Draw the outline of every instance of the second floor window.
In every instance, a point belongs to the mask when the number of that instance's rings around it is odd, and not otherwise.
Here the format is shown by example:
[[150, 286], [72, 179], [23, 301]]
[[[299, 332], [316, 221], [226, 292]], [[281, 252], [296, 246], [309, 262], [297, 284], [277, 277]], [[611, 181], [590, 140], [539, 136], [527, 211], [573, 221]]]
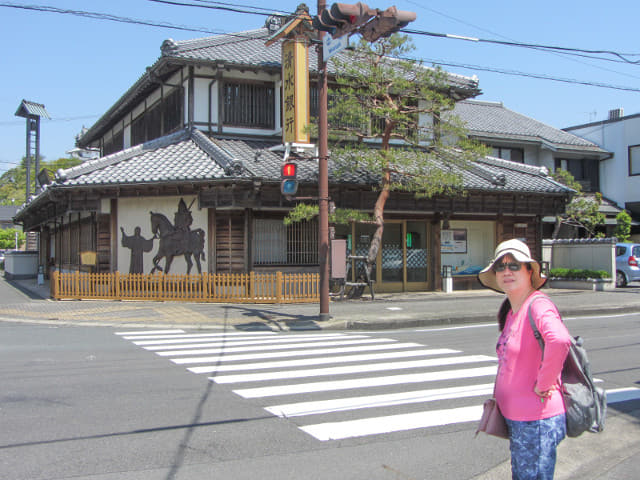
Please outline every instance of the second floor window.
[[634, 146], [630, 146], [628, 150], [629, 164], [629, 175], [640, 175], [640, 145], [636, 145]]
[[595, 192], [599, 190], [599, 164], [598, 160], [590, 159], [555, 159], [555, 170], [562, 169], [568, 171], [581, 186], [584, 192]]
[[503, 159], [521, 163], [524, 163], [524, 153], [523, 149], [517, 148], [492, 147], [492, 156]]
[[182, 113], [183, 91], [180, 87], [170, 93], [142, 114], [133, 120], [131, 127], [131, 145], [137, 145], [170, 133], [177, 128], [181, 127], [182, 123]]
[[115, 152], [121, 151], [124, 147], [124, 134], [123, 130], [121, 130], [108, 139], [104, 141], [102, 149], [102, 155], [105, 156]]
[[261, 83], [225, 82], [223, 89], [223, 121], [224, 125], [230, 126], [271, 129], [275, 128], [275, 90], [273, 84]]

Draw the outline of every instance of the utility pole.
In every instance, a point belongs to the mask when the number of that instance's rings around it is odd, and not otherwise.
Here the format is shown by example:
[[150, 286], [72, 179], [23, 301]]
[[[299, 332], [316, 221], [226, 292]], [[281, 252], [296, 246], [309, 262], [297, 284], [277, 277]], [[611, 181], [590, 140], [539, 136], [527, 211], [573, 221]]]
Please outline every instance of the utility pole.
[[328, 223], [329, 205], [328, 170], [328, 82], [327, 63], [324, 57], [323, 37], [329, 32], [335, 38], [360, 32], [367, 41], [372, 42], [398, 31], [416, 18], [415, 12], [398, 11], [395, 7], [390, 7], [384, 11], [373, 9], [361, 2], [354, 4], [333, 3], [330, 9], [326, 9], [326, 0], [317, 0], [317, 15], [313, 20], [312, 25], [318, 31], [320, 42], [318, 46], [318, 64], [319, 72], [318, 95], [318, 149], [319, 161], [318, 165], [319, 227], [320, 306], [319, 321], [329, 320], [329, 227]]
[[[319, 321], [326, 321], [330, 319], [329, 310], [329, 265], [328, 261], [329, 249], [329, 226], [328, 222], [329, 204], [328, 169], [328, 96], [327, 63], [324, 58], [322, 40], [325, 32], [319, 31], [320, 44], [318, 46], [318, 62], [319, 72], [318, 95], [319, 112], [318, 123], [318, 145], [319, 159], [318, 166], [319, 172], [318, 176], [319, 216], [319, 256], [320, 278], [320, 302]], [[318, 0], [317, 5], [318, 16], [326, 7], [326, 0]]]

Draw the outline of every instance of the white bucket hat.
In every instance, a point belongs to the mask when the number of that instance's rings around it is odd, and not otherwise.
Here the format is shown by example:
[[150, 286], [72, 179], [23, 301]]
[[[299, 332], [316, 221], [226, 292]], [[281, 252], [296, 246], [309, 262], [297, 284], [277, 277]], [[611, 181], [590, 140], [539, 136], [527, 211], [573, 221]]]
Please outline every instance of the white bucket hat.
[[548, 278], [541, 272], [541, 268], [539, 263], [531, 257], [530, 248], [523, 242], [516, 239], [512, 239], [501, 243], [496, 247], [493, 260], [478, 275], [478, 279], [483, 286], [499, 292], [504, 293], [497, 284], [496, 277], [493, 267], [496, 262], [509, 253], [516, 261], [522, 263], [530, 263], [532, 272], [531, 280], [534, 289], [538, 289], [542, 287]]

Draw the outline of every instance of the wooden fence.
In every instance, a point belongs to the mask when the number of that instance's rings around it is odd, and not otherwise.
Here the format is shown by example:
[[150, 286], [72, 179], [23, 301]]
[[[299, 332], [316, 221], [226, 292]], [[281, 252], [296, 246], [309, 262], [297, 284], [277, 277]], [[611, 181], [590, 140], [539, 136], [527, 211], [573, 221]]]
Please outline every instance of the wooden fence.
[[65, 273], [53, 271], [50, 283], [51, 297], [58, 299], [105, 299], [206, 302], [237, 303], [306, 303], [319, 301], [319, 273], [282, 273], [214, 274], [204, 273], [200, 275], [146, 274], [94, 273], [77, 272]]

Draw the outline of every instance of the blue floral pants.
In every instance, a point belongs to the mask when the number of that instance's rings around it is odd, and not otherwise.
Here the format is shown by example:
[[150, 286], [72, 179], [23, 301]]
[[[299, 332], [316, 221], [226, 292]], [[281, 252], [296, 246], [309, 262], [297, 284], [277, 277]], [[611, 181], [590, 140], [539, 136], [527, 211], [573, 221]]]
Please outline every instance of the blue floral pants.
[[506, 419], [510, 434], [510, 443], [512, 474], [512, 480], [553, 480], [556, 461], [556, 448], [566, 435], [566, 416], [562, 414], [550, 418], [534, 421], [515, 421]]

